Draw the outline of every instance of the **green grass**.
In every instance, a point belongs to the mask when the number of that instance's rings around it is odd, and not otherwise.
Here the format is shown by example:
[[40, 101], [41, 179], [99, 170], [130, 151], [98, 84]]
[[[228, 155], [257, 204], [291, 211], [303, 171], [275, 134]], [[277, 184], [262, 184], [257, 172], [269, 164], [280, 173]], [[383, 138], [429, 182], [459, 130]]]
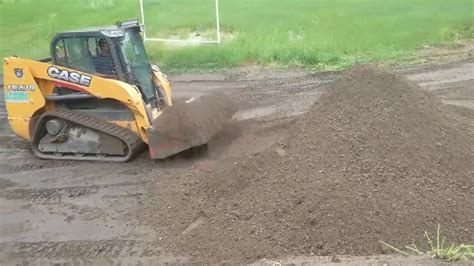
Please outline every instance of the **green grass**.
[[441, 232], [439, 223], [438, 226], [435, 238], [430, 235], [426, 230], [425, 233], [425, 237], [430, 248], [427, 252], [420, 251], [420, 250], [414, 242], [410, 245], [405, 246], [406, 251], [404, 251], [382, 241], [379, 241], [386, 246], [399, 253], [407, 256], [411, 254], [416, 255], [428, 255], [434, 258], [444, 260], [449, 262], [464, 261], [474, 260], [474, 245], [458, 244], [445, 245], [445, 236]]
[[[474, 37], [473, 0], [278, 0], [221, 0], [221, 31], [227, 36], [234, 36], [231, 40], [225, 40], [221, 46], [205, 45], [186, 47], [172, 47], [159, 43], [146, 43], [153, 62], [159, 62], [164, 69], [202, 69], [231, 67], [252, 63], [283, 66], [294, 65], [328, 69], [341, 68], [357, 62], [368, 62], [400, 59], [417, 49], [426, 45], [451, 44]], [[32, 58], [48, 56], [50, 38], [58, 31], [92, 26], [113, 24], [116, 20], [140, 17], [138, 1], [133, 0], [2, 0], [0, 6], [0, 56], [16, 55]], [[182, 38], [198, 30], [208, 37], [215, 35], [213, 0], [144, 0], [148, 37], [167, 37], [174, 35]]]

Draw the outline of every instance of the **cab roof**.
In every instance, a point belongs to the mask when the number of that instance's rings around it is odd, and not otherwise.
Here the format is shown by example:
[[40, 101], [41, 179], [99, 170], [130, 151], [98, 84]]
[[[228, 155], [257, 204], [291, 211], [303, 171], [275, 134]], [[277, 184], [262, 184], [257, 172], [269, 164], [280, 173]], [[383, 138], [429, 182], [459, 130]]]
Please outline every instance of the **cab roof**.
[[139, 24], [138, 19], [134, 19], [132, 20], [120, 21], [115, 24], [117, 25], [111, 26], [104, 26], [92, 27], [75, 30], [65, 31], [58, 33], [58, 35], [75, 35], [92, 34], [101, 33], [106, 36], [111, 37], [120, 37], [124, 35], [125, 30], [131, 29], [135, 28], [141, 31], [143, 26]]

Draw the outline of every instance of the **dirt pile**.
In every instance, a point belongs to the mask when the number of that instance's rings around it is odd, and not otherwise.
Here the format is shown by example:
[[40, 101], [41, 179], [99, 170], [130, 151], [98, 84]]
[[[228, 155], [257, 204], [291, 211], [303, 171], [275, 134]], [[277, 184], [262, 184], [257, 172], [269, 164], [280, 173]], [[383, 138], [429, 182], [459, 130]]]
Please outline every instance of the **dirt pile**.
[[384, 251], [378, 240], [398, 246], [409, 244], [413, 238], [422, 246], [424, 230], [434, 230], [439, 223], [450, 241], [473, 242], [474, 196], [474, 137], [471, 131], [455, 125], [448, 118], [454, 114], [434, 97], [414, 84], [396, 75], [368, 66], [358, 66], [346, 73], [342, 78], [328, 86], [327, 91], [313, 107], [295, 123], [286, 140], [259, 154], [238, 160], [228, 160], [209, 167], [208, 171], [189, 173], [178, 180], [170, 178], [168, 184], [158, 184], [157, 203], [154, 220], [162, 230], [164, 246], [179, 253], [188, 253], [204, 261], [229, 259], [248, 262], [263, 258], [271, 258], [288, 255], [311, 254], [376, 254]]

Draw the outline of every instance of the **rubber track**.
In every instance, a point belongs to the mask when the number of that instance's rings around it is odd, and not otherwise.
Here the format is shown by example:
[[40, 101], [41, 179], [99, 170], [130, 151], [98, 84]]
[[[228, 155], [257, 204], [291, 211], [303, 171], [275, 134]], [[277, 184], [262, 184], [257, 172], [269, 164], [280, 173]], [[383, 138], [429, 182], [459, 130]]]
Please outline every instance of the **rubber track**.
[[[34, 133], [31, 145], [32, 150], [35, 155], [40, 158], [45, 159], [74, 160], [97, 161], [103, 161], [124, 162], [130, 160], [140, 149], [144, 144], [140, 137], [135, 132], [104, 120], [93, 117], [80, 112], [67, 109], [59, 109], [42, 114], [36, 127]], [[85, 155], [81, 157], [73, 155], [66, 155], [60, 156], [42, 152], [38, 150], [38, 144], [41, 138], [40, 133], [43, 130], [38, 130], [44, 126], [48, 118], [59, 118], [78, 125], [118, 138], [126, 144], [128, 152], [125, 156], [110, 156], [102, 158], [94, 155]]]

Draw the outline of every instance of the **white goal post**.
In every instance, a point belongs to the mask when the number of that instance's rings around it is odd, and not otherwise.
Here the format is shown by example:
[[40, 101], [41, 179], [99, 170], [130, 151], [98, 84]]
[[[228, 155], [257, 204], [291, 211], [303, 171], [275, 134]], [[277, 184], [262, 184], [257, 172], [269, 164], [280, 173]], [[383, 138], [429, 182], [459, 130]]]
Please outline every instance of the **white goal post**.
[[[146, 25], [144, 28], [144, 41], [168, 42], [183, 43], [213, 43], [220, 44], [221, 42], [220, 26], [219, 11], [219, 0], [215, 0], [215, 8], [216, 24], [217, 40], [179, 40], [175, 39], [153, 38], [148, 38], [146, 32]], [[143, 0], [139, 0], [140, 2], [140, 8], [141, 14], [142, 24], [145, 25], [145, 18]]]

